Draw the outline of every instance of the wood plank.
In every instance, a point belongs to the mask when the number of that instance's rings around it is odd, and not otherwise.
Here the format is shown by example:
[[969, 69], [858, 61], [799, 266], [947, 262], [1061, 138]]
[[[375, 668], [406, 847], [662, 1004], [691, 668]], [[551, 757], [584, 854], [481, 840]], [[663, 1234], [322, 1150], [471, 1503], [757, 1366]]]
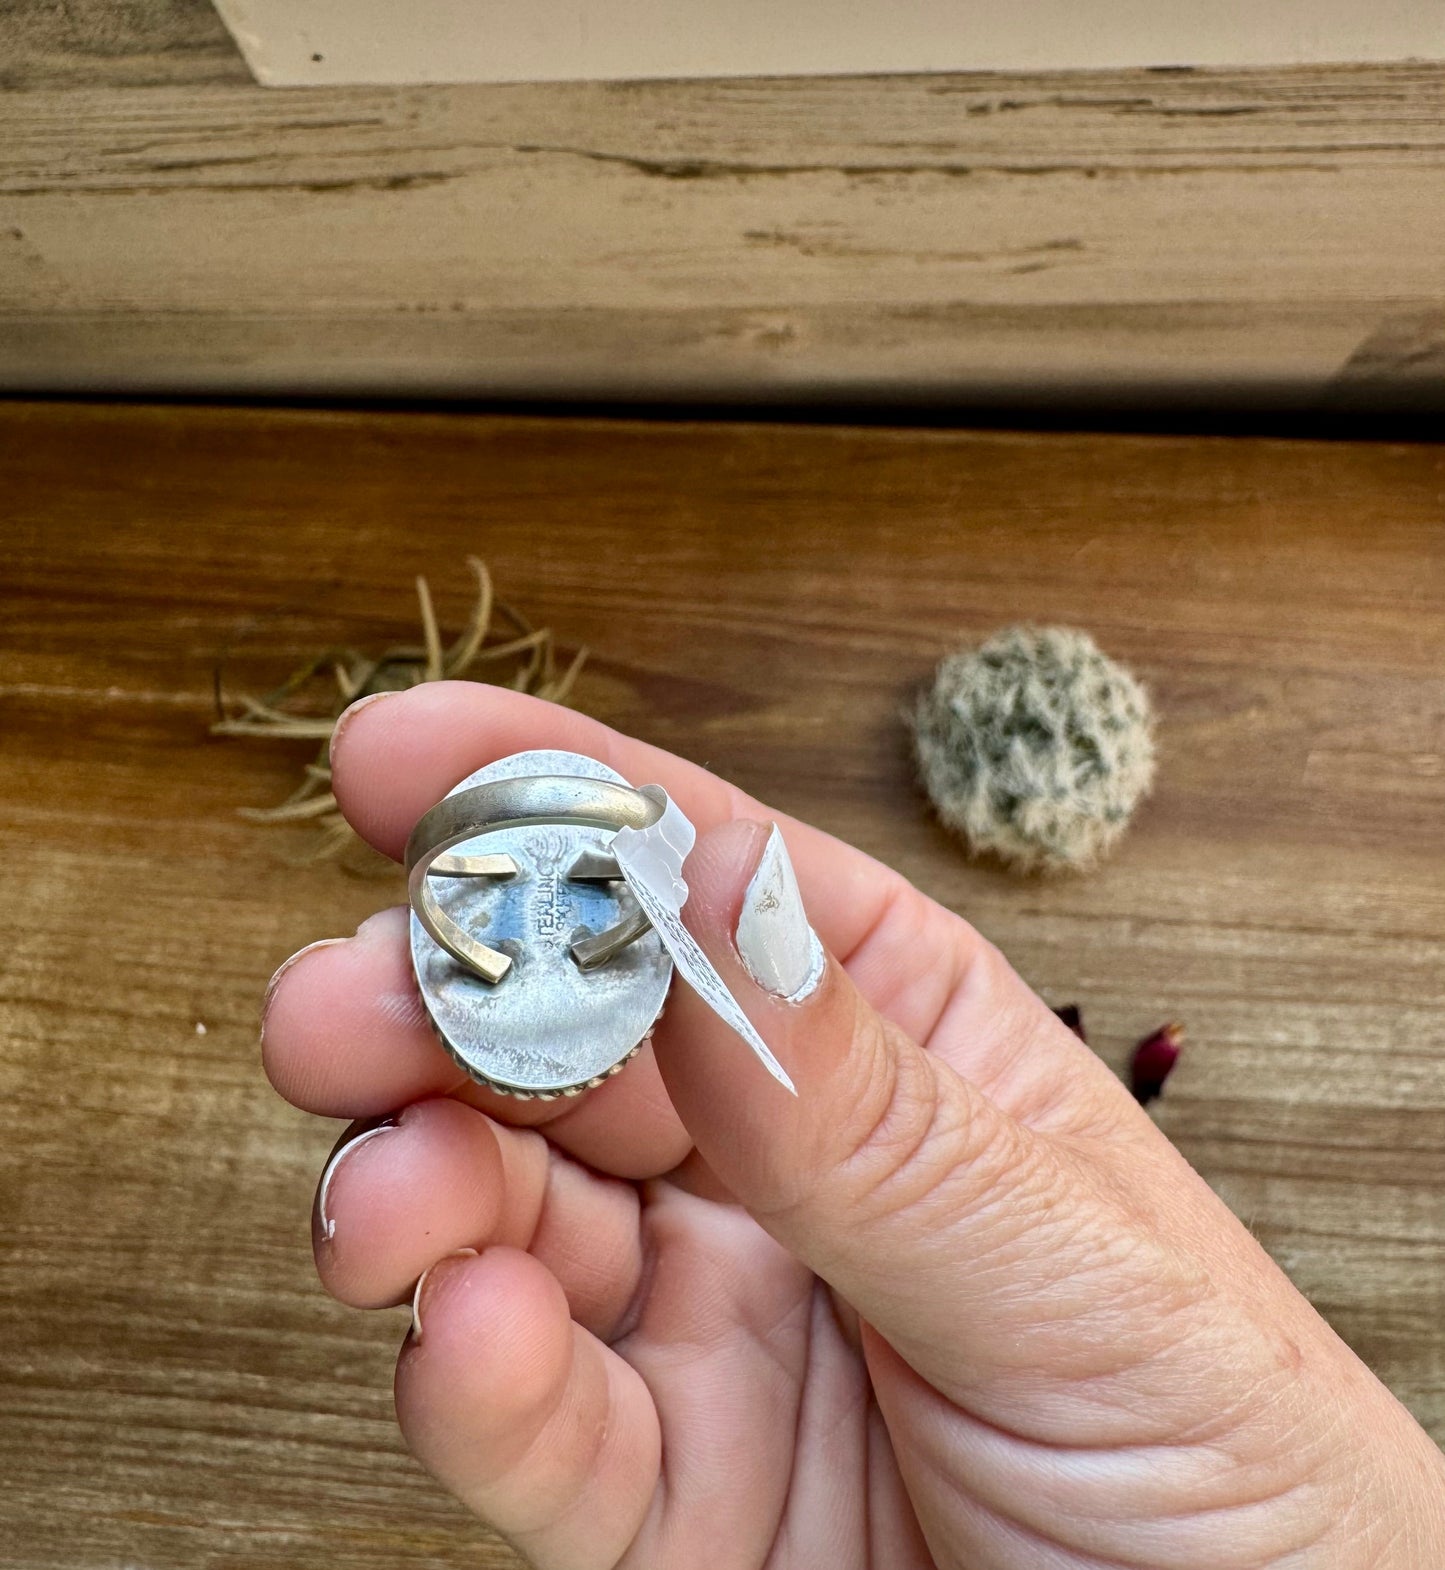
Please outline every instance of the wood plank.
[[[1417, 64], [1240, 71], [1145, 71], [483, 87], [262, 89], [236, 78], [187, 6], [175, 0], [147, 28], [98, 46], [96, 10], [72, 55], [53, 39], [22, 51], [0, 105], [0, 387], [527, 396], [1067, 398], [1241, 397], [1438, 408], [1445, 400], [1444, 66]], [[10, 0], [10, 16], [35, 19], [35, 6]]]
[[[464, 611], [463, 555], [486, 554], [505, 594], [595, 653], [576, 694], [581, 706], [694, 758], [883, 856], [990, 933], [1052, 1002], [1080, 1002], [1095, 1046], [1117, 1067], [1134, 1039], [1170, 1016], [1186, 1021], [1191, 1045], [1158, 1110], [1170, 1134], [1438, 1439], [1445, 1439], [1445, 836], [1445, 521], [1445, 452], [1401, 445], [542, 422], [461, 417], [11, 405], [0, 409], [0, 487], [8, 518], [0, 580], [0, 860], [0, 1074], [12, 1135], [0, 1149], [1, 1328], [12, 1351], [0, 1389], [0, 1518], [9, 1562], [33, 1567], [506, 1566], [515, 1562], [417, 1472], [392, 1429], [388, 1379], [403, 1320], [331, 1305], [313, 1281], [305, 1222], [315, 1175], [336, 1129], [287, 1110], [262, 1082], [254, 1053], [258, 995], [273, 965], [305, 940], [348, 930], [401, 889], [299, 861], [306, 835], [248, 827], [233, 812], [283, 795], [308, 749], [210, 739], [214, 670], [259, 687], [330, 641], [383, 644], [413, 636], [412, 574], [427, 572], [451, 621]], [[1160, 787], [1112, 863], [1078, 880], [1020, 880], [962, 857], [916, 796], [898, 714], [942, 651], [1014, 618], [1084, 624], [1150, 683], [1162, 712]]]

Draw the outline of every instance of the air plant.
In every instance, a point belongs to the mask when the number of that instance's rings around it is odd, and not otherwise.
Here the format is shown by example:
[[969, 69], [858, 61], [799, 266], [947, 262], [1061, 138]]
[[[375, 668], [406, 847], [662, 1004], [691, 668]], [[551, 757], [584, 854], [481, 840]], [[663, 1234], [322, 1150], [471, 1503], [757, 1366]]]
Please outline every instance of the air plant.
[[[318, 831], [312, 859], [340, 859], [360, 844], [338, 808], [332, 786], [328, 747], [340, 715], [352, 702], [375, 693], [403, 690], [425, 682], [466, 677], [481, 667], [502, 667], [497, 673], [471, 677], [564, 704], [589, 653], [584, 647], [559, 670], [554, 636], [549, 628], [536, 628], [519, 611], [495, 598], [490, 572], [480, 558], [470, 557], [466, 561], [476, 580], [477, 596], [464, 629], [445, 647], [426, 578], [416, 578], [422, 637], [421, 645], [392, 647], [373, 657], [351, 647], [330, 647], [315, 656], [262, 699], [241, 693], [229, 699], [222, 692], [220, 670], [216, 674], [217, 721], [210, 728], [214, 735], [319, 741], [317, 758], [305, 764], [302, 781], [288, 799], [270, 808], [240, 808], [240, 815], [254, 822], [272, 824], [313, 823]], [[505, 629], [493, 629], [497, 617], [506, 623]]]

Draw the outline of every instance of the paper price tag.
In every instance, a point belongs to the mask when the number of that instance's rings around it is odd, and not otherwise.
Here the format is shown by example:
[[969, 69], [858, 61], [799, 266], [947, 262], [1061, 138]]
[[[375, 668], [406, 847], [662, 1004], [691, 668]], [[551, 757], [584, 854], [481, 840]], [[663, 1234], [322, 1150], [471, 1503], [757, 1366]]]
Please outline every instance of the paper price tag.
[[722, 979], [679, 918], [689, 893], [681, 868], [697, 837], [693, 825], [659, 786], [647, 786], [643, 792], [666, 803], [658, 821], [645, 830], [620, 829], [609, 846], [629, 888], [652, 923], [682, 977], [721, 1019], [740, 1035], [776, 1080], [796, 1096], [793, 1082], [752, 1025]]

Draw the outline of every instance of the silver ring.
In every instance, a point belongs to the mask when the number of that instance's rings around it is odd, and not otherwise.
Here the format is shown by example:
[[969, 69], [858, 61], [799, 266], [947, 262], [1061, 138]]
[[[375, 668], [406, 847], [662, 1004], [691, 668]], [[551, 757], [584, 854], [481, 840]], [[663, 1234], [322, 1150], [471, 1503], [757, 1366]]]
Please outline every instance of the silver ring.
[[[499, 829], [540, 825], [575, 825], [618, 830], [623, 828], [646, 829], [659, 819], [666, 803], [661, 793], [584, 777], [547, 776], [497, 779], [444, 797], [419, 820], [408, 839], [405, 856], [410, 904], [428, 935], [455, 960], [493, 985], [500, 981], [511, 967], [511, 958], [470, 935], [441, 908], [428, 882], [431, 876], [507, 878], [518, 870], [509, 855], [445, 857], [450, 847]], [[578, 965], [588, 970], [607, 961], [650, 929], [646, 917], [638, 911], [605, 931], [572, 945]], [[582, 876], [599, 877], [618, 876], [604, 864], [600, 869], [595, 864]]]

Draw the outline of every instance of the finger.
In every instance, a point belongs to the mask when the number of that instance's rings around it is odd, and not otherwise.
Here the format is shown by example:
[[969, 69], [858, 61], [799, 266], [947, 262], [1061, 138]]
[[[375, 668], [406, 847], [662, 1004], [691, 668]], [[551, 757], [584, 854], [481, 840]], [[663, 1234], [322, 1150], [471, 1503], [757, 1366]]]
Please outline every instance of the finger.
[[373, 1308], [407, 1301], [419, 1277], [440, 1258], [460, 1249], [505, 1245], [529, 1251], [562, 1285], [573, 1318], [606, 1340], [617, 1332], [637, 1291], [642, 1269], [639, 1198], [634, 1186], [596, 1176], [549, 1146], [538, 1133], [500, 1127], [481, 1113], [449, 1099], [412, 1105], [387, 1124], [365, 1128], [344, 1141], [326, 1165], [313, 1213], [313, 1240], [319, 1274], [332, 1295], [355, 1306]]
[[561, 1287], [538, 1261], [513, 1249], [493, 1248], [478, 1257], [445, 1259], [429, 1272], [419, 1294], [420, 1335], [409, 1339], [398, 1364], [396, 1398], [401, 1428], [414, 1454], [464, 1503], [518, 1546], [540, 1570], [610, 1570], [632, 1542], [652, 1505], [660, 1477], [660, 1432], [656, 1410], [642, 1378], [620, 1357], [571, 1320]]
[[[1095, 1092], [1113, 1077], [1053, 1016], [974, 929], [876, 861], [802, 824], [787, 823], [788, 852], [810, 911], [821, 912], [818, 931], [875, 1009], [980, 1084], [1010, 1111], [1037, 1124], [1086, 1122], [1111, 1106]], [[339, 799], [371, 835], [400, 834], [411, 817], [481, 763], [521, 747], [584, 747], [632, 779], [657, 776], [704, 832], [735, 813], [757, 813], [757, 804], [713, 775], [552, 704], [471, 683], [433, 683], [352, 708], [333, 745]], [[390, 1027], [376, 1032], [351, 1015], [369, 999], [363, 977], [349, 972], [350, 995], [316, 1020], [325, 1040], [299, 1071], [276, 1084], [296, 1104], [341, 1116], [373, 1116], [420, 1094], [440, 1094], [455, 1069], [435, 1042], [400, 956], [379, 978], [380, 1020], [408, 1027], [393, 1058]], [[606, 1171], [638, 1177], [663, 1171], [686, 1156], [686, 1138], [646, 1060], [638, 1062], [575, 1110], [566, 1107], [567, 1135], [551, 1130], [567, 1148]], [[469, 1090], [467, 1095], [510, 1123], [547, 1122], [534, 1112], [515, 1112]], [[308, 965], [308, 977], [349, 964], [347, 956], [322, 950]], [[970, 1020], [995, 1015], [1000, 1028], [980, 1034]], [[284, 1028], [280, 1008], [267, 1017], [267, 1040]], [[430, 1065], [430, 1075], [409, 1076], [420, 1059]], [[397, 802], [385, 794], [405, 787], [409, 794]], [[602, 1110], [617, 1107], [616, 1124]]]
[[[660, 783], [702, 831], [735, 817], [768, 815], [745, 793], [698, 766], [622, 734], [589, 717], [521, 693], [472, 682], [436, 682], [363, 700], [344, 713], [331, 742], [333, 781], [339, 805], [357, 831], [381, 851], [399, 860], [415, 821], [462, 779], [486, 764], [518, 752], [543, 748], [578, 752], [606, 764], [633, 784]], [[899, 877], [861, 852], [809, 826], [790, 825], [789, 838], [804, 887], [831, 891], [826, 908], [819, 904], [820, 931], [832, 948], [846, 955], [866, 933]]]
[[[918, 892], [896, 872], [817, 830], [783, 818], [790, 856], [822, 939], [845, 963], [861, 992], [883, 1016], [948, 1059], [1022, 1117], [1071, 1125], [1094, 1118], [1113, 1103], [1092, 1093], [1113, 1080], [1108, 1071], [1065, 1030], [969, 925]], [[466, 683], [434, 683], [360, 704], [349, 710], [332, 743], [337, 798], [363, 834], [395, 854], [417, 816], [475, 767], [521, 749], [577, 749], [608, 764], [636, 783], [661, 782], [702, 833], [737, 816], [754, 817], [762, 810], [748, 796], [703, 770], [560, 707], [505, 690]], [[957, 1022], [984, 1011], [1010, 1011], [1009, 1028], [982, 1038]], [[621, 1172], [614, 1156], [606, 1169]], [[673, 1030], [665, 1016], [660, 1031]]]
[[[522, 1102], [469, 1080], [455, 1095], [487, 1112], [500, 1121], [533, 1123], [544, 1130], [549, 1141], [600, 1173], [639, 1181], [671, 1171], [688, 1155], [693, 1145], [668, 1096], [658, 1070], [653, 1043], [649, 1039], [619, 1074], [586, 1093], [549, 1102]], [[519, 1117], [514, 1108], [546, 1109]]]
[[468, 1078], [438, 1043], [416, 987], [409, 956], [406, 909], [398, 906], [366, 920], [353, 938], [312, 945], [283, 966], [271, 986], [263, 1016], [262, 1047], [265, 1070], [279, 1093], [303, 1110], [346, 1119], [373, 1119], [425, 1098], [452, 1094], [515, 1126], [546, 1126], [549, 1138], [578, 1159], [615, 1176], [642, 1178], [666, 1172], [683, 1160], [691, 1144], [662, 1086], [650, 1043], [621, 1074], [584, 1097], [526, 1101], [489, 1091]]
[[[635, 784], [661, 783], [702, 833], [732, 819], [770, 816], [746, 794], [698, 767], [564, 708], [512, 691], [468, 682], [435, 683], [363, 700], [344, 714], [332, 741], [333, 780], [340, 805], [358, 831], [385, 852], [399, 856], [415, 820], [469, 772], [514, 752], [536, 749], [574, 750], [598, 759]], [[1015, 977], [966, 922], [921, 894], [892, 869], [810, 826], [771, 814], [782, 823], [798, 879], [823, 941], [845, 964], [862, 993], [882, 1015], [933, 1049], [943, 1015], [970, 991], [1005, 999], [1027, 990], [995, 983], [996, 976]], [[1002, 1096], [1038, 1097], [1040, 1115], [1058, 1100], [1070, 1074], [1106, 1076], [1087, 1052], [1043, 1022], [1048, 1012], [1028, 993], [1030, 1016], [1004, 1038], [1009, 1048], [987, 1063], [976, 1054], [954, 1065], [982, 1077]], [[950, 1030], [940, 1035], [947, 1051], [966, 1050], [968, 1038]]]
[[[822, 1276], [932, 1385], [977, 1410], [1048, 1373], [1084, 1380], [1143, 1355], [1175, 1320], [1164, 1308], [1198, 1288], [1197, 1271], [1157, 1242], [1115, 1198], [1113, 1179], [1080, 1158], [1072, 1144], [1025, 1127], [934, 1054], [923, 1050], [870, 1008], [835, 960], [812, 964], [812, 940], [796, 891], [775, 880], [759, 899], [753, 874], [775, 843], [764, 825], [735, 823], [706, 836], [689, 860], [688, 924], [797, 1086], [797, 1097], [788, 1096], [752, 1061], [736, 1036], [690, 990], [677, 989], [658, 1053], [665, 1083], [706, 1162], [774, 1236]], [[970, 1033], [981, 1056], [1008, 1050], [994, 1035], [1010, 1028], [1025, 1002], [995, 995], [996, 1013], [961, 1004], [956, 1024]]]
[[[572, 750], [597, 758], [635, 784], [660, 782], [702, 833], [736, 817], [768, 816], [749, 796], [706, 771], [567, 709], [521, 694], [468, 682], [426, 684], [408, 691], [363, 700], [345, 713], [332, 741], [333, 780], [339, 803], [359, 832], [388, 854], [399, 855], [415, 820], [461, 779], [485, 764], [519, 751], [538, 749]], [[957, 991], [960, 971], [984, 945], [970, 926], [914, 889], [899, 874], [844, 843], [806, 825], [782, 817], [795, 870], [823, 940], [842, 960], [875, 1008], [918, 1040], [928, 1041]], [[1039, 1075], [1057, 1086], [1059, 1074], [1037, 1065]], [[1070, 1058], [1085, 1056], [1073, 1041], [1063, 1044]], [[983, 968], [973, 969], [971, 985], [987, 983]]]

